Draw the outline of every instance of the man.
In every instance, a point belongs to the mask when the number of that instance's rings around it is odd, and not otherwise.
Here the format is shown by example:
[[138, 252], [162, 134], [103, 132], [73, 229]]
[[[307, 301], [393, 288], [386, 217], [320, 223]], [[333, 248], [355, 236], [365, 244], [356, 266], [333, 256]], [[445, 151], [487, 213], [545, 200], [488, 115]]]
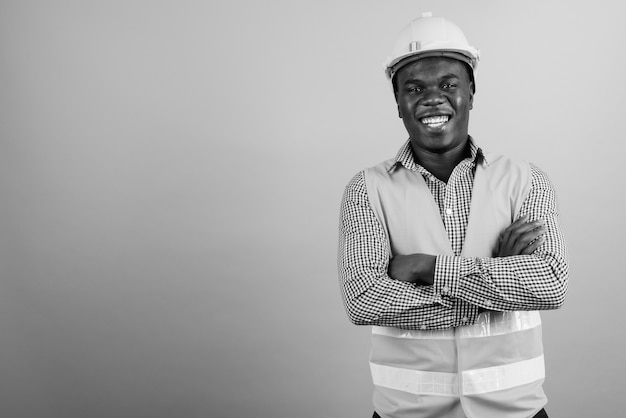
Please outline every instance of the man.
[[461, 30], [450, 21], [425, 14], [403, 29], [385, 71], [393, 86], [399, 115], [410, 137], [394, 158], [358, 173], [346, 187], [341, 206], [339, 264], [342, 294], [350, 321], [358, 325], [372, 325], [371, 370], [374, 387], [374, 417], [393, 418], [459, 417], [498, 418], [547, 417], [544, 407], [547, 401], [542, 389], [544, 367], [539, 310], [560, 308], [566, 295], [568, 275], [565, 247], [560, 230], [554, 191], [546, 175], [536, 166], [484, 152], [468, 134], [469, 113], [473, 106], [478, 50], [470, 46]]

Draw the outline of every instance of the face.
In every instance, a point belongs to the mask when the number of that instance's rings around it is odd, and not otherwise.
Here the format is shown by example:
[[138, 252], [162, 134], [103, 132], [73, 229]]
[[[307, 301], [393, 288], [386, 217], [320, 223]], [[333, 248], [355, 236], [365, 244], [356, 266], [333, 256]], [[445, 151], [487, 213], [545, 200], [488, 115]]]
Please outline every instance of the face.
[[443, 57], [429, 57], [411, 63], [400, 69], [396, 75], [396, 99], [400, 118], [402, 118], [415, 152], [426, 151], [430, 153], [442, 154], [465, 146], [468, 139], [469, 112], [472, 108], [473, 100], [473, 87], [466, 65], [454, 59]]

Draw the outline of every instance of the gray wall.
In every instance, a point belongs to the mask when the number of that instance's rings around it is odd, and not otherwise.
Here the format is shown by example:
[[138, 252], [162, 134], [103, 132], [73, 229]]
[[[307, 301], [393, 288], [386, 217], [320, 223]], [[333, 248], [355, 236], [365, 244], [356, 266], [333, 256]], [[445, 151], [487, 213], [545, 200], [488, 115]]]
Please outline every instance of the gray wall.
[[469, 2], [361, 1], [8, 1], [0, 4], [0, 415], [10, 417], [299, 417], [367, 417], [371, 412], [368, 364], [368, 329], [350, 325], [342, 309], [336, 275], [336, 241], [339, 199], [346, 183], [356, 171], [393, 156], [406, 137], [381, 67], [398, 29], [426, 9], [457, 22], [482, 53], [470, 131], [484, 148], [530, 160], [549, 173], [557, 189], [571, 258], [571, 284], [568, 302], [562, 310], [544, 314], [549, 410], [554, 417], [620, 416], [624, 408], [620, 378], [626, 370], [622, 359], [623, 277], [624, 229], [623, 132], [626, 63], [622, 44], [624, 7], [617, 1], [475, 1]]

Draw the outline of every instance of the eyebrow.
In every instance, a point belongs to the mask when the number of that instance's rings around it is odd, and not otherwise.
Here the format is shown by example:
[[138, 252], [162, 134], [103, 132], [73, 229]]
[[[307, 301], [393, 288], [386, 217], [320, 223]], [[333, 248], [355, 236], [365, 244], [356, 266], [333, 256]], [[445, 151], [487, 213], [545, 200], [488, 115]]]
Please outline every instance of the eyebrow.
[[[451, 73], [449, 73], [437, 79], [440, 81], [447, 80], [452, 78], [461, 79], [459, 75]], [[423, 83], [423, 80], [416, 78], [410, 78], [405, 81], [404, 84], [413, 83]]]

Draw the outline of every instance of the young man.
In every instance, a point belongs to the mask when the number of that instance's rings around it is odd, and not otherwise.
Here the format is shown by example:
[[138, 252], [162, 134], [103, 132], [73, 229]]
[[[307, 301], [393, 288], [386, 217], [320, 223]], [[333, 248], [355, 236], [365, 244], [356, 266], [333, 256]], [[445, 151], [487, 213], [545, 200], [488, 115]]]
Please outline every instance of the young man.
[[533, 165], [483, 151], [468, 134], [469, 113], [473, 106], [478, 50], [470, 46], [461, 30], [453, 22], [426, 14], [410, 23], [401, 33], [385, 71], [394, 88], [399, 115], [410, 137], [394, 158], [356, 174], [346, 188], [341, 207], [339, 255], [339, 269], [342, 293], [350, 321], [358, 325], [372, 325], [371, 370], [374, 387], [374, 416], [386, 418], [466, 417], [491, 418], [526, 418], [547, 416], [544, 409], [547, 400], [542, 389], [544, 367], [539, 310], [560, 308], [566, 296], [568, 275], [566, 252], [559, 225], [554, 191], [545, 173]]

